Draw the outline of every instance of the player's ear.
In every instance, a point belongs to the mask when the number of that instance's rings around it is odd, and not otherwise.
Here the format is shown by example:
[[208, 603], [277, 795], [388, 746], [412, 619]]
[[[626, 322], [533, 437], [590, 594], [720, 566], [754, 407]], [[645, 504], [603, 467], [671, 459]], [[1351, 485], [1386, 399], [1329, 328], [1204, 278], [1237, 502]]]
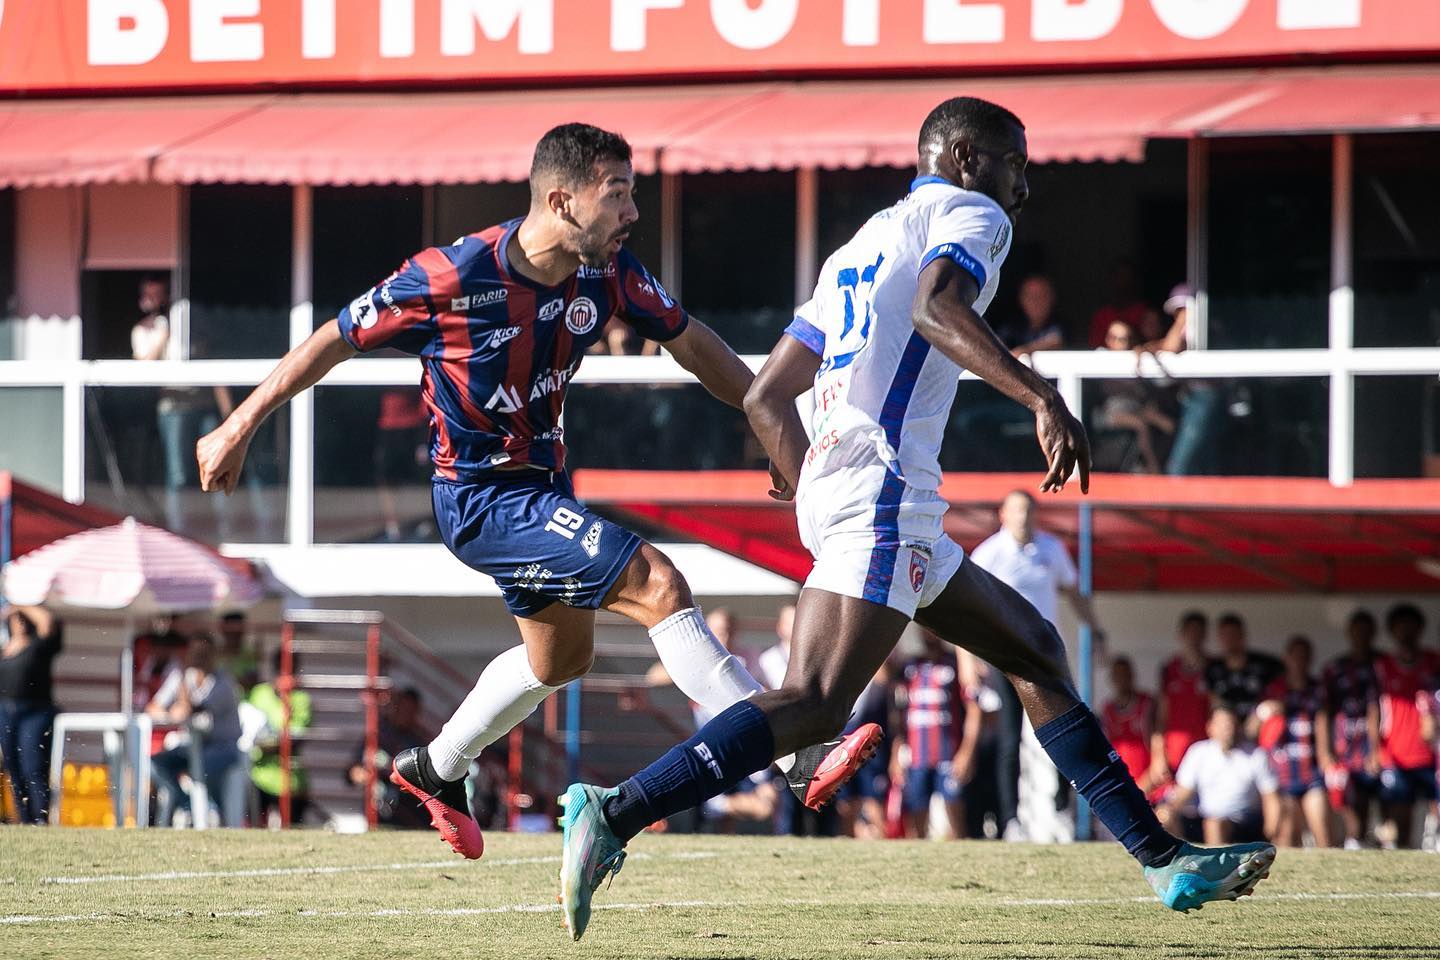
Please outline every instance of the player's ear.
[[573, 195], [558, 187], [553, 187], [547, 192], [546, 199], [547, 208], [560, 219], [568, 221], [572, 219], [570, 207]]
[[951, 154], [957, 168], [965, 177], [972, 178], [977, 177], [980, 157], [978, 152], [967, 138], [961, 137], [951, 143]]

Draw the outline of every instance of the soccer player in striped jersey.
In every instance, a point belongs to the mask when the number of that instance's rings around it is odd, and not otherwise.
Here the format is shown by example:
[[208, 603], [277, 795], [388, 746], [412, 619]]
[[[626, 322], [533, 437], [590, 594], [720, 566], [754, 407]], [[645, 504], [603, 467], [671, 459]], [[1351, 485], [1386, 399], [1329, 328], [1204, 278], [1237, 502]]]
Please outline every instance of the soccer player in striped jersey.
[[1259, 746], [1267, 752], [1280, 799], [1279, 821], [1273, 838], [1283, 846], [1300, 846], [1302, 837], [1302, 824], [1308, 828], [1317, 847], [1330, 846], [1329, 811], [1323, 771], [1331, 765], [1329, 745], [1318, 732], [1317, 719], [1324, 706], [1324, 688], [1309, 673], [1314, 650], [1308, 638], [1297, 635], [1290, 639], [1285, 647], [1284, 675], [1272, 682], [1256, 712], [1260, 720]]
[[1369, 829], [1370, 807], [1378, 792], [1379, 756], [1371, 744], [1379, 739], [1379, 694], [1375, 672], [1374, 640], [1377, 630], [1376, 620], [1368, 610], [1356, 609], [1349, 619], [1346, 630], [1351, 649], [1326, 665], [1322, 677], [1326, 698], [1325, 708], [1318, 720], [1320, 730], [1317, 736], [1330, 738], [1332, 761], [1325, 774], [1331, 795], [1331, 805], [1341, 812], [1345, 831], [1345, 849], [1359, 849]]
[[900, 686], [904, 696], [904, 740], [909, 758], [902, 764], [892, 760], [892, 770], [903, 779], [903, 807], [910, 836], [924, 838], [928, 833], [932, 797], [938, 793], [945, 803], [951, 839], [963, 838], [966, 830], [961, 791], [973, 774], [982, 717], [978, 703], [962, 688], [955, 653], [936, 635], [927, 631], [922, 634], [923, 654], [903, 667]]
[[[1081, 491], [1088, 491], [1089, 451], [1085, 433], [1053, 385], [1013, 357], [981, 317], [995, 293], [1016, 217], [1028, 194], [1025, 127], [1011, 112], [982, 100], [958, 96], [935, 107], [919, 130], [917, 176], [908, 195], [876, 214], [824, 264], [812, 299], [801, 306], [744, 400], [750, 422], [771, 458], [777, 496], [795, 496], [801, 538], [817, 560], [799, 599], [785, 686], [731, 706], [685, 742], [612, 790], [574, 783], [567, 791], [560, 893], [568, 929], [578, 939], [590, 918], [592, 892], [624, 862], [625, 844], [647, 824], [711, 797], [800, 744], [831, 736], [842, 728], [857, 697], [911, 620], [988, 661], [1009, 677], [1049, 758], [1139, 863], [1158, 898], [1177, 911], [1247, 894], [1269, 869], [1275, 850], [1268, 843], [1202, 850], [1166, 833], [1091, 713], [1078, 697], [1059, 632], [1026, 599], [969, 560], [944, 531], [938, 454], [960, 373], [967, 368], [1035, 413], [1038, 439], [1049, 466], [1040, 491], [1058, 492], [1078, 469]], [[794, 404], [798, 396], [813, 388], [816, 406], [808, 432]]]
[[[738, 409], [754, 377], [712, 330], [686, 313], [623, 244], [637, 218], [630, 147], [620, 135], [579, 123], [550, 129], [537, 144], [530, 174], [531, 205], [527, 215], [418, 253], [375, 287], [361, 294], [291, 353], [230, 417], [196, 446], [203, 490], [233, 493], [250, 440], [265, 417], [355, 353], [391, 347], [421, 358], [421, 392], [429, 414], [434, 510], [443, 540], [460, 561], [496, 579], [523, 641], [492, 660], [464, 701], [433, 742], [397, 755], [390, 780], [424, 803], [436, 828], [455, 851], [472, 860], [482, 855], [483, 838], [467, 807], [463, 778], [473, 758], [523, 720], [553, 691], [590, 670], [596, 608], [616, 612], [646, 627], [670, 676], [688, 697], [716, 713], [762, 688], [710, 633], [684, 579], [665, 555], [631, 532], [597, 516], [576, 500], [566, 472], [560, 415], [568, 386], [584, 355], [613, 318], [660, 343], [716, 397]], [[801, 764], [782, 758], [794, 791], [816, 801], [796, 770], [819, 768], [824, 748]], [[839, 763], [839, 780], [851, 775], [856, 764]]]

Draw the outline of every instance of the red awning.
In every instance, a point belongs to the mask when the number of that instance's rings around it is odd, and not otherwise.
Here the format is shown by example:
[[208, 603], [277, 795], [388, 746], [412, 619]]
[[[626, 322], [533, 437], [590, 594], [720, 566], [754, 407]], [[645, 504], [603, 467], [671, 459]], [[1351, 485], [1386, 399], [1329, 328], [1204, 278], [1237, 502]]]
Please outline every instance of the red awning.
[[0, 471], [0, 499], [9, 485], [13, 513], [12, 542], [12, 560], [35, 549], [67, 536], [94, 528], [110, 526], [124, 521], [122, 516], [94, 507], [81, 504], [73, 504], [19, 480], [13, 480], [10, 474]]
[[[1185, 478], [1097, 475], [1087, 499], [1093, 511], [1094, 584], [1100, 591], [1215, 592], [1440, 592], [1440, 480], [1364, 481], [1340, 490], [1319, 479]], [[812, 561], [796, 534], [792, 507], [769, 500], [767, 476], [748, 472], [666, 474], [657, 471], [579, 471], [575, 475], [576, 490], [586, 502], [609, 506], [676, 535], [702, 542], [799, 581], [808, 574]], [[1034, 489], [1033, 475], [948, 474], [941, 491], [951, 503], [945, 529], [967, 550], [995, 531], [997, 502], [1011, 489]], [[1073, 487], [1061, 495], [1039, 499], [1039, 525], [1078, 549], [1080, 495]]]
[[151, 162], [166, 151], [256, 111], [267, 100], [248, 97], [193, 97], [144, 100], [49, 101], [0, 104], [0, 187], [38, 187], [111, 182], [134, 182], [154, 179]]
[[913, 165], [917, 129], [931, 106], [959, 92], [987, 97], [1013, 108], [1027, 123], [1032, 156], [1038, 161], [1139, 160], [1146, 138], [1274, 132], [1323, 132], [1440, 127], [1440, 76], [1422, 68], [1340, 67], [1013, 78], [790, 83], [489, 93], [332, 94], [53, 101], [0, 104], [0, 186], [32, 186], [127, 180], [336, 184], [493, 182], [526, 178], [535, 140], [552, 125], [578, 119], [620, 131], [632, 140], [638, 173]]

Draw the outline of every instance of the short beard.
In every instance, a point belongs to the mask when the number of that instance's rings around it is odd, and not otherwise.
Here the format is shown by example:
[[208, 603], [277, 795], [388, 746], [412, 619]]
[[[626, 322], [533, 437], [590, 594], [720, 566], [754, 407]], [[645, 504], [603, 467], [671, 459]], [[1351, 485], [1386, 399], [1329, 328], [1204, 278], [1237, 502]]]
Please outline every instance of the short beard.
[[598, 230], [593, 227], [579, 232], [576, 238], [576, 253], [580, 261], [588, 267], [602, 267], [608, 263], [609, 259], [608, 247], [614, 238], [612, 234], [601, 236]]

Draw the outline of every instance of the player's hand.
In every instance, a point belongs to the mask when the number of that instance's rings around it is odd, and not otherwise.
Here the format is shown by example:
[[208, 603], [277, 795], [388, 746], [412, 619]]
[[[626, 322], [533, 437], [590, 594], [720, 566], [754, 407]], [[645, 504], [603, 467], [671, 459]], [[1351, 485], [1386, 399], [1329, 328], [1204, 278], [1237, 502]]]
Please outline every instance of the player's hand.
[[1088, 493], [1091, 460], [1088, 439], [1083, 427], [1061, 401], [1052, 405], [1043, 408], [1036, 413], [1037, 438], [1048, 463], [1048, 471], [1040, 486], [1041, 492], [1059, 492], [1078, 469], [1082, 493]]
[[1366, 758], [1364, 764], [1367, 774], [1372, 777], [1379, 777], [1382, 771], [1380, 760], [1376, 753], [1373, 751]]
[[196, 452], [201, 487], [204, 492], [222, 491], [229, 496], [236, 488], [250, 440], [249, 435], [236, 429], [228, 419], [217, 428], [197, 441]]
[[779, 470], [776, 464], [772, 460], [768, 466], [772, 488], [767, 492], [771, 499], [783, 502], [794, 501], [795, 491], [789, 482]]

